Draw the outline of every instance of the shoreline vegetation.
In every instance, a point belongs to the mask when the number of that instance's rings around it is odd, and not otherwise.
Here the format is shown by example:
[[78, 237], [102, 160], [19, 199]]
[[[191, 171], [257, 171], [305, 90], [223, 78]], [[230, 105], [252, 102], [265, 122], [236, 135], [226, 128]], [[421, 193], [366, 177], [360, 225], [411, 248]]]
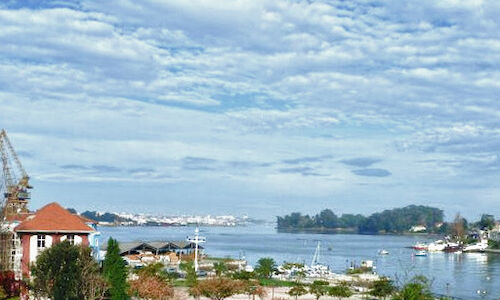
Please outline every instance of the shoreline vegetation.
[[331, 209], [325, 209], [313, 216], [303, 215], [299, 212], [294, 212], [288, 215], [277, 217], [277, 230], [281, 232], [337, 233], [378, 234], [445, 234], [449, 232], [451, 225], [443, 221], [444, 217], [443, 210], [437, 208], [426, 206], [411, 205], [401, 208], [397, 208], [380, 212], [374, 213], [367, 217], [360, 214], [343, 214], [339, 217]]

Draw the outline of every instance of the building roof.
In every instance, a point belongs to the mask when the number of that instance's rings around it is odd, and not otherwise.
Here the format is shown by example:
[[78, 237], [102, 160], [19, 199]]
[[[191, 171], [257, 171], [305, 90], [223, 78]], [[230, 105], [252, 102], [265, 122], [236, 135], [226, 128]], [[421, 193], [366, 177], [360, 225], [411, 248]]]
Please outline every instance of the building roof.
[[54, 202], [47, 205], [40, 209], [32, 215], [28, 217], [14, 229], [17, 232], [68, 232], [89, 233], [94, 231], [91, 227], [84, 222], [80, 217], [72, 214], [57, 203]]
[[[120, 254], [124, 255], [125, 254], [130, 252], [143, 250], [148, 250], [152, 252], [170, 250], [191, 249], [195, 249], [195, 244], [190, 242], [182, 241], [156, 241], [151, 242], [120, 242], [119, 244]], [[100, 248], [107, 251], [107, 246], [106, 244]], [[197, 247], [200, 249], [205, 249], [200, 245]]]

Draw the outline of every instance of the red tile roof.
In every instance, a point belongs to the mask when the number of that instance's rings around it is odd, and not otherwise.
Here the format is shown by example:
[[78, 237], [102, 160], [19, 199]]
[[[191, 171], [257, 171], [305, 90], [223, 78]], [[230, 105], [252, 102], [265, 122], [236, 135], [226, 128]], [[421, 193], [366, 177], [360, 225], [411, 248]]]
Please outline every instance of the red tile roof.
[[79, 217], [72, 214], [57, 203], [50, 203], [39, 210], [31, 216], [25, 219], [22, 223], [17, 226], [14, 230], [18, 232], [93, 232], [94, 230], [90, 227]]

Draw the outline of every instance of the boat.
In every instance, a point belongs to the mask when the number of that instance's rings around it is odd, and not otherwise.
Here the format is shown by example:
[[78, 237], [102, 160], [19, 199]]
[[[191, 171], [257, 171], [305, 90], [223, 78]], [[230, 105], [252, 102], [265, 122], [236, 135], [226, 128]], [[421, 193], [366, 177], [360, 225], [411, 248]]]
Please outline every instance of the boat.
[[388, 255], [389, 253], [390, 252], [384, 249], [383, 249], [379, 251], [379, 255]]
[[427, 251], [423, 250], [420, 250], [418, 251], [413, 255], [416, 256], [422, 257], [427, 256], [428, 252], [427, 254]]
[[449, 253], [457, 252], [461, 252], [462, 248], [460, 244], [451, 242], [448, 242], [445, 247], [443, 251], [446, 252], [451, 252]]
[[475, 244], [465, 246], [463, 249], [463, 252], [484, 252], [487, 247], [488, 247], [488, 243], [487, 240], [481, 240], [481, 241]]
[[428, 249], [428, 245], [424, 243], [417, 242], [412, 248], [416, 250], [426, 250]]
[[442, 240], [438, 240], [434, 242], [433, 242], [428, 245], [427, 249], [429, 252], [433, 252], [444, 251], [446, 247], [446, 243]]
[[328, 266], [324, 265], [319, 262], [320, 260], [321, 243], [322, 242], [318, 241], [315, 252], [312, 259], [311, 264], [310, 266], [305, 266], [307, 277], [317, 278], [330, 276], [332, 274]]

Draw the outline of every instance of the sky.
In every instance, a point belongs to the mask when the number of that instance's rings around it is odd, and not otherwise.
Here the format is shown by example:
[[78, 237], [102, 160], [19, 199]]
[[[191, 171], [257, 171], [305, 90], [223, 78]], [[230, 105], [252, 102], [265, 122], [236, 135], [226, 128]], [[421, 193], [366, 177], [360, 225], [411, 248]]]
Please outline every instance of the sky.
[[419, 203], [444, 209], [448, 219], [459, 213], [474, 220], [484, 212], [500, 215], [500, 0], [444, 0], [270, 1], [252, 0], [34, 1], [0, 1], [0, 128], [5, 128], [33, 182], [31, 209], [55, 201], [78, 210], [141, 212], [157, 214], [235, 214], [267, 219], [295, 211], [311, 214], [328, 207], [338, 214], [372, 212]]

